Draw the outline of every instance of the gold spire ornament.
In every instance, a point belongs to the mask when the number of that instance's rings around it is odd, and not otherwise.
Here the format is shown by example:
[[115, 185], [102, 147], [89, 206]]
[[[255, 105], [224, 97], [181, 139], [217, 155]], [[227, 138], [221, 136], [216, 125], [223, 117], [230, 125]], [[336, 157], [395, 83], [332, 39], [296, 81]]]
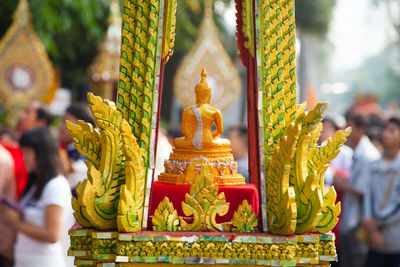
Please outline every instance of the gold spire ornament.
[[205, 0], [204, 17], [200, 25], [198, 37], [194, 45], [185, 57], [181, 65], [180, 65], [174, 78], [174, 93], [183, 108], [193, 105], [192, 95], [194, 86], [199, 82], [198, 74], [204, 67], [210, 73], [208, 80], [213, 88], [213, 92], [210, 104], [222, 111], [232, 106], [236, 101], [240, 93], [241, 87], [240, 78], [236, 69], [219, 39], [218, 34], [218, 30], [214, 22], [212, 15], [212, 0]]
[[93, 62], [89, 67], [89, 79], [93, 93], [105, 99], [115, 99], [117, 91], [119, 76], [119, 64], [121, 45], [121, 33], [122, 19], [118, 0], [111, 0], [110, 7], [109, 25], [106, 34], [104, 42], [100, 45], [99, 51]]
[[13, 20], [12, 24], [3, 37], [0, 42], [0, 103], [8, 114], [7, 119], [7, 124], [12, 127], [16, 124], [17, 117], [12, 114], [18, 114], [23, 107], [30, 101], [34, 99], [40, 99], [46, 95], [47, 99], [51, 98], [50, 90], [55, 91], [54, 84], [56, 83], [54, 70], [45, 48], [34, 30], [31, 20], [31, 15], [27, 0], [20, 0], [16, 10], [13, 15]]

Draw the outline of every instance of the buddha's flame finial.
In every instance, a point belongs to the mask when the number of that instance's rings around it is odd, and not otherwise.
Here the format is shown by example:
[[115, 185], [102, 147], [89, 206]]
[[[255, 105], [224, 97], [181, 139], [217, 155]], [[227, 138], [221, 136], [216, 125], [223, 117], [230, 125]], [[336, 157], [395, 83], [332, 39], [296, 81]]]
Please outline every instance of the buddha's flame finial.
[[204, 69], [206, 68], [203, 68], [201, 73], [202, 81], [206, 80], [207, 74], [206, 70]]

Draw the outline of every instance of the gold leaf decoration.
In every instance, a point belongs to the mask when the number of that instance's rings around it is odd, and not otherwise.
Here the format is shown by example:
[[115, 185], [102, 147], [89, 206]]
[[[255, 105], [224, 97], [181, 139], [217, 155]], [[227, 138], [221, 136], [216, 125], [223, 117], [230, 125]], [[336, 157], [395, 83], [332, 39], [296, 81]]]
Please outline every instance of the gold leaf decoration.
[[153, 218], [152, 217], [153, 230], [158, 231], [177, 231], [178, 229], [179, 221], [177, 212], [174, 208], [172, 203], [171, 203], [167, 197], [164, 197], [163, 201], [159, 203], [158, 207], [155, 211]]
[[120, 68], [120, 77], [117, 101], [117, 108], [124, 118], [130, 125], [140, 147], [145, 149], [144, 159], [145, 157], [146, 177], [150, 164], [150, 154], [151, 132], [156, 73], [156, 64], [158, 35], [160, 0], [144, 0], [140, 1], [124, 0]]
[[254, 232], [257, 228], [258, 224], [257, 217], [253, 210], [251, 205], [249, 205], [248, 201], [245, 199], [235, 212], [233, 216], [232, 224], [233, 228], [232, 230], [236, 232]]

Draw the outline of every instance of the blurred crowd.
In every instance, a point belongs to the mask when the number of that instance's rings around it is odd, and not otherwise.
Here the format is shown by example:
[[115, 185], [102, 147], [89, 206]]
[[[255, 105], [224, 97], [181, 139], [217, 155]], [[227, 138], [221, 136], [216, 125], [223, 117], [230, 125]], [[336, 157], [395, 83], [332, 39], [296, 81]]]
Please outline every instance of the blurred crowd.
[[87, 168], [84, 162], [85, 158], [76, 150], [71, 136], [65, 125], [66, 120], [76, 123], [81, 120], [94, 124], [94, 119], [87, 104], [75, 103], [68, 107], [58, 127], [52, 125], [54, 117], [43, 102], [33, 101], [27, 105], [18, 117], [18, 122], [15, 132], [2, 126], [0, 128], [0, 231], [0, 266], [74, 266], [72, 257], [66, 256], [69, 245], [68, 229], [74, 224], [73, 212], [71, 205], [71, 196], [76, 194], [75, 190], [79, 182], [85, 180]]
[[323, 128], [320, 139], [321, 145], [338, 130], [350, 127], [352, 131], [338, 155], [330, 164], [326, 173], [325, 180], [326, 186], [334, 185], [338, 195], [342, 210], [339, 222], [334, 230], [336, 237], [339, 261], [334, 266], [353, 267], [381, 267], [400, 266], [400, 137], [400, 117], [394, 115], [387, 117], [381, 113], [367, 112], [354, 107], [345, 113], [345, 120], [338, 116], [327, 116], [323, 121]]
[[[75, 103], [67, 108], [57, 127], [54, 126], [52, 115], [43, 103], [35, 101], [28, 104], [20, 115], [15, 132], [0, 125], [0, 233], [0, 266], [73, 266], [73, 258], [66, 255], [69, 246], [68, 229], [75, 223], [71, 206], [71, 197], [76, 195], [77, 184], [86, 178], [87, 167], [84, 162], [85, 158], [76, 149], [72, 138], [65, 125], [66, 120], [76, 123], [80, 120], [96, 125], [87, 104]], [[350, 127], [352, 131], [337, 157], [330, 163], [325, 176], [326, 188], [334, 184], [342, 209], [339, 222], [335, 230], [339, 261], [335, 265], [344, 267], [373, 266], [400, 266], [400, 117], [368, 112], [352, 107], [343, 117], [339, 115], [329, 115], [324, 118], [319, 145], [325, 145], [327, 139], [332, 138], [336, 131]], [[247, 126], [237, 125], [229, 129], [225, 134], [230, 141], [233, 155], [238, 164], [238, 171], [248, 180]], [[174, 138], [182, 135], [179, 128], [171, 128], [166, 131], [160, 131], [157, 155], [156, 169], [158, 173], [163, 171], [163, 160], [168, 158], [171, 152]]]

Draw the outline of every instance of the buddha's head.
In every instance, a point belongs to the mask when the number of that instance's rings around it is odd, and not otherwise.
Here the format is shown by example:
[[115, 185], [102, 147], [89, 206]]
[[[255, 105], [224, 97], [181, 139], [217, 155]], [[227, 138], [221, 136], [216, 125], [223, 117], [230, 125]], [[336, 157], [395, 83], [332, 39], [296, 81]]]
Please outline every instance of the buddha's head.
[[206, 80], [207, 73], [206, 72], [204, 68], [203, 67], [201, 74], [202, 78], [200, 82], [195, 86], [195, 92], [196, 104], [210, 104], [211, 94], [211, 89]]

